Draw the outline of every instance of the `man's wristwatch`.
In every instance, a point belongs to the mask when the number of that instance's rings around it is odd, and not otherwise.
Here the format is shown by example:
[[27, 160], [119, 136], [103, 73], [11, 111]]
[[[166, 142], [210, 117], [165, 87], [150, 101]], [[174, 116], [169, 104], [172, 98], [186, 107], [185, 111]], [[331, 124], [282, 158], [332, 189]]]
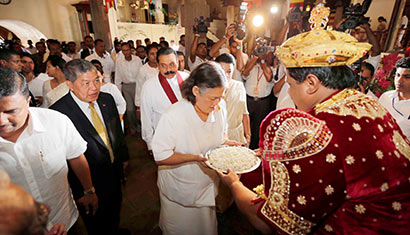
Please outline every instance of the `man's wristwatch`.
[[89, 189], [84, 191], [84, 195], [91, 194], [95, 194], [95, 188], [93, 187]]

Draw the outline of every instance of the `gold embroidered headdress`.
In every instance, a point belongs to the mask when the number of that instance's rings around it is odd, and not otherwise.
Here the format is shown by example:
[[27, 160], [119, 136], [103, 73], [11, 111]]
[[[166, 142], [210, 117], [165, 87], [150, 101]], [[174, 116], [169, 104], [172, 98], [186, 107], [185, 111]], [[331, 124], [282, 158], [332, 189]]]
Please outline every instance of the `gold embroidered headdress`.
[[320, 4], [312, 9], [309, 21], [311, 25], [312, 30], [308, 32], [299, 34], [289, 39], [276, 49], [276, 53], [280, 60], [287, 68], [300, 67], [314, 67], [333, 66], [350, 65], [365, 55], [371, 47], [371, 45], [367, 43], [360, 43], [353, 37], [345, 33], [332, 30], [325, 30], [324, 27], [326, 26], [330, 9], [322, 4]]

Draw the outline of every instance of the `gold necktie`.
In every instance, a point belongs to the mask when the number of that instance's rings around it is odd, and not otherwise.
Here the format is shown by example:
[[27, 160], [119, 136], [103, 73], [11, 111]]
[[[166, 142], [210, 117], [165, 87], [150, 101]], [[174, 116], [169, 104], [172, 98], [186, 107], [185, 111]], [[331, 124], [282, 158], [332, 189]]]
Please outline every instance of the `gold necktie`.
[[89, 103], [89, 107], [91, 111], [91, 119], [94, 127], [101, 138], [105, 144], [109, 151], [109, 153], [111, 162], [112, 164], [114, 160], [114, 156], [107, 131], [103, 123], [95, 109], [93, 103]]

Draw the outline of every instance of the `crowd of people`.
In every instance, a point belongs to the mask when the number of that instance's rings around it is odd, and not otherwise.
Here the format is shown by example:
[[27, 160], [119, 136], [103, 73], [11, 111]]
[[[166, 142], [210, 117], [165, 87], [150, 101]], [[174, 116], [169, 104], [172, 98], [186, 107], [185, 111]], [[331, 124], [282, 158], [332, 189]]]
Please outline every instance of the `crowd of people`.
[[[266, 234], [275, 231], [293, 234], [344, 232], [350, 234], [396, 233], [409, 234], [410, 215], [410, 56], [399, 60], [396, 65], [395, 90], [384, 93], [379, 100], [369, 88], [381, 59], [380, 41], [367, 24], [359, 26], [364, 29], [369, 43], [360, 43], [344, 33], [317, 28], [290, 38], [273, 52], [263, 48], [252, 32], [245, 51], [243, 41], [237, 39], [234, 25], [227, 26], [223, 37], [211, 45], [201, 41], [201, 36], [195, 29], [191, 49], [185, 50], [185, 36], [181, 34], [178, 46], [162, 37], [157, 44], [149, 39], [123, 42], [115, 39], [111, 53], [106, 50], [106, 42], [86, 35], [78, 52], [76, 42], [62, 43], [55, 39], [41, 40], [25, 49], [17, 39], [0, 51], [0, 169], [0, 234], [85, 234], [129, 234], [128, 229], [119, 227], [122, 198], [121, 183], [125, 181], [129, 157], [125, 134], [141, 135], [151, 156], [158, 166], [158, 186], [161, 206], [159, 224], [163, 234], [218, 234], [216, 212], [223, 213], [234, 202], [255, 228]], [[225, 173], [207, 168], [204, 164], [206, 151], [221, 146], [245, 146], [254, 150], [262, 159], [262, 165], [256, 170], [241, 177], [229, 170]], [[286, 23], [279, 34], [278, 45], [283, 41], [290, 23]], [[350, 66], [365, 55], [355, 73]]]

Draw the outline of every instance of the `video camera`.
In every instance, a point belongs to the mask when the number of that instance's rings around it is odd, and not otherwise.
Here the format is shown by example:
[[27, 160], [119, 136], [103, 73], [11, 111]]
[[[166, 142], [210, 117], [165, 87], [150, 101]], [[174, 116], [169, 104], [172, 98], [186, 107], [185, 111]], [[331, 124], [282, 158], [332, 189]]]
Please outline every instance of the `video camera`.
[[364, 24], [368, 23], [370, 18], [368, 17], [364, 17], [364, 16], [367, 12], [372, 1], [373, 0], [364, 0], [362, 4], [358, 3], [354, 5], [352, 4], [344, 10], [344, 17], [348, 16], [347, 20], [342, 24], [338, 30], [343, 32], [344, 31], [348, 29], [353, 29], [362, 24]]
[[246, 36], [246, 27], [244, 23], [248, 10], [248, 3], [244, 2], [242, 2], [240, 6], [240, 9], [237, 22], [235, 23], [234, 27], [236, 34], [236, 38], [239, 40], [243, 40]]
[[258, 38], [256, 41], [256, 48], [254, 52], [256, 56], [257, 55], [262, 56], [266, 54], [270, 51], [274, 52], [275, 51], [275, 47], [271, 46], [267, 46], [267, 42], [266, 40], [262, 38]]
[[205, 17], [201, 16], [198, 18], [200, 19], [196, 18], [193, 20], [197, 23], [196, 30], [199, 33], [205, 33], [205, 35], [208, 31], [208, 27], [210, 26], [210, 22], [212, 22], [212, 19], [208, 17], [209, 18], [203, 18]]

